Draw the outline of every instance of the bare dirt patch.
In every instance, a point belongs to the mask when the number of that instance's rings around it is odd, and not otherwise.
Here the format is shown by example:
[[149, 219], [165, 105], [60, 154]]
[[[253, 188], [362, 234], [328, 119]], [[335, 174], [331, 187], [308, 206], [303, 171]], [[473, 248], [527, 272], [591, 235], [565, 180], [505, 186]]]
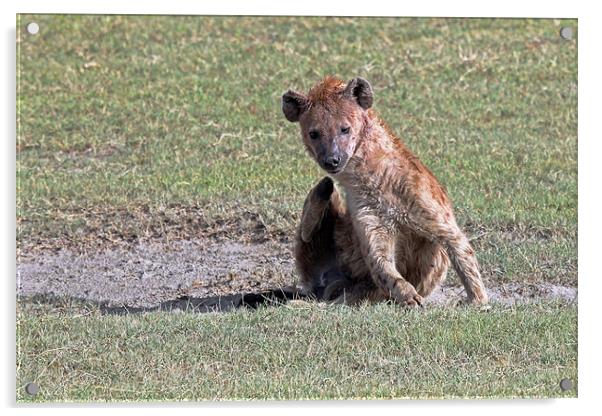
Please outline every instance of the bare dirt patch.
[[[290, 244], [271, 240], [257, 243], [224, 239], [199, 239], [171, 242], [146, 242], [133, 245], [108, 248], [85, 254], [75, 250], [65, 249], [40, 252], [21, 257], [17, 266], [17, 292], [21, 297], [54, 298], [68, 297], [97, 303], [111, 313], [121, 310], [188, 309], [203, 311], [220, 309], [225, 310], [244, 305], [252, 305], [273, 299], [277, 301], [305, 296], [294, 288], [296, 278]], [[542, 283], [520, 284], [516, 283], [496, 284], [487, 284], [491, 301], [507, 304], [553, 299], [576, 303], [578, 290], [574, 287]], [[465, 296], [454, 274], [450, 272], [446, 283], [427, 299], [427, 305], [452, 305]]]
[[20, 295], [36, 295], [67, 296], [115, 306], [122, 305], [133, 307], [150, 307], [167, 300], [185, 296], [196, 297], [225, 296], [237, 293], [259, 292], [292, 284], [294, 278], [292, 257], [286, 246], [271, 242], [260, 244], [248, 244], [232, 241], [194, 240], [174, 242], [168, 245], [159, 243], [140, 243], [128, 249], [122, 247], [106, 249], [91, 255], [86, 255], [66, 249], [53, 253], [38, 253], [35, 257], [23, 258], [18, 266], [17, 290]]

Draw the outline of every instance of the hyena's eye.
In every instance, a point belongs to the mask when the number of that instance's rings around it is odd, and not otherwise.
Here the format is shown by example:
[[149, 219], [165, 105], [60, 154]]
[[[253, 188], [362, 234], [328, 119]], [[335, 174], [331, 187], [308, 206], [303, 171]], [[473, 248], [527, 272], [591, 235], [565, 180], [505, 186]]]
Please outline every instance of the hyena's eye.
[[319, 136], [319, 132], [315, 131], [310, 131], [309, 133], [309, 137], [313, 140], [314, 140], [318, 139], [320, 135]]
[[341, 129], [341, 133], [346, 134], [348, 134], [350, 131], [350, 127], [344, 127], [342, 128]]

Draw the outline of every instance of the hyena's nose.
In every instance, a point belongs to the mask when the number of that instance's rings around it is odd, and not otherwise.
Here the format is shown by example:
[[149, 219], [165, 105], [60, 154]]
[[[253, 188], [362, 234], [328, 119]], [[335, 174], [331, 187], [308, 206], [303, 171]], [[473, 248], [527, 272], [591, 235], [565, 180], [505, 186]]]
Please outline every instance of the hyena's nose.
[[337, 155], [333, 155], [326, 158], [324, 164], [327, 169], [335, 169], [339, 166], [341, 161], [341, 157]]

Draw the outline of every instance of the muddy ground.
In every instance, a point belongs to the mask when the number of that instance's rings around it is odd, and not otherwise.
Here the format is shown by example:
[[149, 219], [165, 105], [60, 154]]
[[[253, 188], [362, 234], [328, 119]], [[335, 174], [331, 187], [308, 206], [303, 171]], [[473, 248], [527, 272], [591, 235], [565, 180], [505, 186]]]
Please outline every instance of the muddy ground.
[[[108, 248], [91, 253], [83, 254], [68, 249], [38, 252], [34, 255], [20, 255], [17, 266], [17, 293], [22, 296], [49, 299], [66, 297], [93, 302], [110, 312], [163, 309], [226, 310], [246, 304], [257, 304], [270, 297], [287, 298], [302, 297], [303, 293], [294, 290], [295, 274], [290, 244], [273, 241], [256, 243], [219, 239], [196, 239], [169, 243], [145, 242], [134, 245]], [[497, 284], [486, 282], [492, 302], [511, 304], [549, 299], [573, 302], [577, 301], [577, 288], [543, 283], [522, 285], [517, 283]], [[454, 303], [465, 296], [454, 273], [450, 272], [444, 285], [429, 297], [426, 304], [446, 305]]]

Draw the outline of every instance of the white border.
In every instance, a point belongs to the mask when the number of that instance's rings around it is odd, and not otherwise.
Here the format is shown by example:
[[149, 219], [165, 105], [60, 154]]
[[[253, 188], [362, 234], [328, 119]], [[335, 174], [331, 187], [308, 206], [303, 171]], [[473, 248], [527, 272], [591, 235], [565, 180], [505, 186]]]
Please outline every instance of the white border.
[[[2, 59], [0, 80], [4, 95], [0, 103], [3, 131], [2, 193], [5, 197], [2, 206], [2, 254], [6, 272], [3, 276], [4, 292], [2, 327], [2, 363], [0, 381], [4, 407], [14, 407], [14, 290], [14, 278], [15, 119], [15, 35], [16, 13], [99, 13], [122, 14], [204, 14], [396, 16], [491, 17], [579, 17], [579, 324], [579, 399], [494, 401], [380, 402], [239, 403], [232, 405], [222, 404], [215, 408], [207, 404], [199, 404], [199, 409], [187, 411], [216, 413], [226, 411], [249, 414], [314, 413], [327, 414], [341, 406], [345, 412], [366, 413], [371, 410], [378, 412], [412, 413], [479, 414], [505, 415], [526, 410], [531, 413], [570, 414], [585, 412], [596, 403], [602, 373], [600, 366], [600, 337], [599, 303], [601, 277], [595, 263], [600, 257], [596, 236], [602, 234], [600, 226], [599, 188], [601, 128], [596, 124], [601, 115], [599, 76], [602, 72], [600, 62], [601, 16], [592, 5], [594, 1], [557, 1], [535, 2], [508, 0], [497, 2], [426, 0], [393, 4], [392, 0], [372, 0], [368, 2], [306, 0], [302, 2], [222, 0], [206, 2], [179, 0], [147, 0], [143, 2], [125, 2], [121, 0], [106, 0], [94, 2], [60, 0], [46, 1], [23, 0], [15, 4], [0, 3], [2, 26]], [[67, 408], [63, 407], [42, 410], [48, 414], [81, 413], [81, 408]], [[145, 414], [165, 415], [163, 406], [154, 405], [143, 408]], [[126, 414], [136, 410], [132, 405], [121, 409], [110, 408], [111, 413]], [[108, 409], [97, 404], [85, 412], [104, 414]], [[27, 407], [8, 410], [12, 413], [28, 413], [35, 408]]]
[[39, 13], [47, 12], [58, 13], [105, 13], [128, 14], [217, 14], [240, 15], [309, 15], [326, 16], [330, 15], [341, 16], [418, 16], [467, 17], [544, 17], [548, 18], [563, 17], [577, 17], [577, 8], [574, 2], [548, 1], [543, 5], [541, 3], [513, 0], [508, 0], [501, 2], [493, 2], [485, 7], [481, 1], [440, 1], [424, 0], [417, 2], [395, 3], [387, 0], [355, 1], [332, 1], [306, 0], [301, 2], [264, 0], [249, 1], [241, 0], [231, 0], [196, 2], [178, 1], [162, 1], [152, 0], [139, 3], [110, 0], [101, 2], [82, 2], [30, 0], [21, 2], [17, 10], [22, 13], [34, 12]]

